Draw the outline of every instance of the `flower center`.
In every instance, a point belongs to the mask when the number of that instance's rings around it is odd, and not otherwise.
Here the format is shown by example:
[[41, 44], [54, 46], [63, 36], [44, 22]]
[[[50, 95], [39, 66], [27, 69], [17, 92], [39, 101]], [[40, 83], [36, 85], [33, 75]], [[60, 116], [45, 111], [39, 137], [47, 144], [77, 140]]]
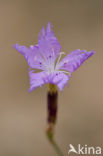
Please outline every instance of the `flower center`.
[[54, 54], [54, 50], [52, 53], [52, 55], [49, 55], [47, 59], [44, 59], [43, 68], [43, 70], [49, 73], [49, 74], [52, 73], [56, 73], [58, 71], [63, 73], [70, 74], [70, 72], [64, 70], [60, 70], [60, 65], [59, 65], [61, 58], [62, 55], [66, 53], [62, 52], [60, 52], [56, 61]]

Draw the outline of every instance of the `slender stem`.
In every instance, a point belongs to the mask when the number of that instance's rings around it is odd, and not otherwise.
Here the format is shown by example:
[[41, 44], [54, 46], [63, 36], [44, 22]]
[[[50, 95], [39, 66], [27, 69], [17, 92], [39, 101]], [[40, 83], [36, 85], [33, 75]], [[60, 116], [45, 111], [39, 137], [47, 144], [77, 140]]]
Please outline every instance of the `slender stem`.
[[63, 156], [63, 154], [56, 142], [55, 143], [54, 136], [54, 127], [56, 122], [57, 112], [57, 108], [58, 96], [57, 87], [55, 85], [51, 84], [49, 84], [49, 89], [47, 98], [48, 110], [48, 127], [46, 133], [49, 140], [49, 141], [53, 147], [56, 152], [58, 156]]
[[49, 135], [48, 134], [47, 132], [47, 136], [51, 144], [56, 152], [58, 156], [63, 156], [63, 154], [61, 150], [54, 139]]
[[59, 156], [63, 156], [63, 153], [62, 152], [55, 141], [53, 139], [52, 142], [51, 142], [54, 148], [58, 155]]

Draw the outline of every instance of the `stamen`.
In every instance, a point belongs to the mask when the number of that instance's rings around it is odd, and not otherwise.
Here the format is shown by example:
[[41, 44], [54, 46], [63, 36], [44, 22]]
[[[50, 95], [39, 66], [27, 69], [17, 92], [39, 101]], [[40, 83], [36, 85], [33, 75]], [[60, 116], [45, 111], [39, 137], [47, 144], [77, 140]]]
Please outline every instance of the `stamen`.
[[[41, 52], [40, 53], [41, 58], [42, 56], [43, 62], [38, 62], [40, 66], [41, 68], [42, 66], [42, 70], [45, 71], [49, 73], [56, 73], [57, 71], [68, 74], [68, 75], [72, 75], [71, 74], [69, 71], [65, 71], [59, 70], [59, 66], [60, 60], [62, 55], [66, 53], [62, 52], [61, 53], [60, 51], [59, 56], [57, 60], [56, 66], [55, 67], [55, 62], [54, 49], [52, 49], [52, 53], [53, 51], [52, 55], [49, 55], [47, 59], [43, 56]], [[37, 56], [35, 56], [34, 58], [35, 62], [37, 60]], [[68, 63], [68, 60], [67, 60], [65, 61], [64, 62], [64, 63]]]
[[56, 65], [55, 69], [56, 68], [57, 69], [59, 63], [61, 58], [61, 56], [65, 54], [65, 52], [60, 52], [59, 55]]
[[63, 71], [59, 70], [63, 73], [65, 73], [71, 76], [71, 73], [68, 71]]

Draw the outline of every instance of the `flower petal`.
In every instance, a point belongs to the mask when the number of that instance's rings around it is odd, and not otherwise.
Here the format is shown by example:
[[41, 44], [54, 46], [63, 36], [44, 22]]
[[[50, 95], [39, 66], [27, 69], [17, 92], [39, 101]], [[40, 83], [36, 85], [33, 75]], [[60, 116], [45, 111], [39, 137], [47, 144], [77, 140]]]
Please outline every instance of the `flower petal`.
[[40, 55], [38, 46], [37, 45], [35, 46], [30, 46], [29, 48], [25, 46], [20, 46], [19, 44], [15, 44], [14, 47], [14, 48], [24, 56], [28, 63], [31, 68], [40, 69], [42, 70], [43, 69], [42, 65], [44, 61]]
[[45, 72], [34, 73], [33, 69], [32, 71], [29, 71], [30, 83], [30, 87], [29, 92], [30, 92], [37, 88], [38, 87], [40, 87], [47, 82], [44, 80], [46, 79], [46, 75]]
[[40, 52], [43, 56], [44, 58], [48, 59], [50, 57], [54, 57], [55, 60], [60, 50], [60, 48], [61, 48], [59, 43], [57, 39], [54, 34], [54, 33], [51, 29], [50, 23], [48, 23], [46, 31], [45, 32], [44, 26], [42, 29], [40, 33], [39, 34], [39, 39], [38, 44]]
[[13, 47], [19, 52], [27, 59], [28, 54], [30, 50], [28, 50], [30, 49], [25, 46], [20, 46], [19, 44], [15, 44]]
[[62, 91], [62, 90], [65, 86], [70, 78], [70, 76], [65, 74], [61, 72], [57, 72], [54, 76], [52, 80], [52, 83], [57, 85], [60, 91]]
[[86, 50], [82, 50], [78, 49], [74, 51], [73, 51], [69, 54], [63, 59], [62, 60], [59, 64], [58, 67], [61, 69], [66, 70], [72, 73], [73, 72], [81, 66], [84, 61], [88, 59], [88, 58], [94, 54], [94, 51], [91, 51], [87, 52]]
[[49, 83], [57, 85], [60, 91], [62, 91], [62, 90], [67, 83], [70, 78], [70, 76], [65, 74], [61, 72], [58, 72], [54, 74], [49, 74], [45, 72], [42, 72], [34, 73], [33, 69], [32, 71], [29, 71], [30, 83], [30, 87], [29, 92], [30, 92], [37, 88], [38, 87], [42, 87], [43, 84], [45, 84]]
[[45, 81], [47, 83], [49, 83], [57, 85], [60, 91], [62, 91], [62, 90], [65, 86], [70, 78], [70, 76], [63, 73], [59, 71], [58, 72], [47, 75]]

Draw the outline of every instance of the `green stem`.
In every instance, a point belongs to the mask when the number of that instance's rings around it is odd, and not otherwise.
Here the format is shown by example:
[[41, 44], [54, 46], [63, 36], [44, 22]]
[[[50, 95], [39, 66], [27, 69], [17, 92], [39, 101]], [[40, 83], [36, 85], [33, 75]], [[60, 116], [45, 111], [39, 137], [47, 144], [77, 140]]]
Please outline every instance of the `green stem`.
[[61, 150], [57, 144], [53, 137], [53, 133], [52, 133], [49, 131], [47, 131], [47, 136], [51, 144], [56, 152], [58, 156], [63, 156], [63, 154]]
[[63, 154], [61, 150], [58, 146], [56, 142], [53, 140], [52, 139], [51, 144], [52, 144], [54, 149], [58, 155], [59, 156], [63, 156]]

